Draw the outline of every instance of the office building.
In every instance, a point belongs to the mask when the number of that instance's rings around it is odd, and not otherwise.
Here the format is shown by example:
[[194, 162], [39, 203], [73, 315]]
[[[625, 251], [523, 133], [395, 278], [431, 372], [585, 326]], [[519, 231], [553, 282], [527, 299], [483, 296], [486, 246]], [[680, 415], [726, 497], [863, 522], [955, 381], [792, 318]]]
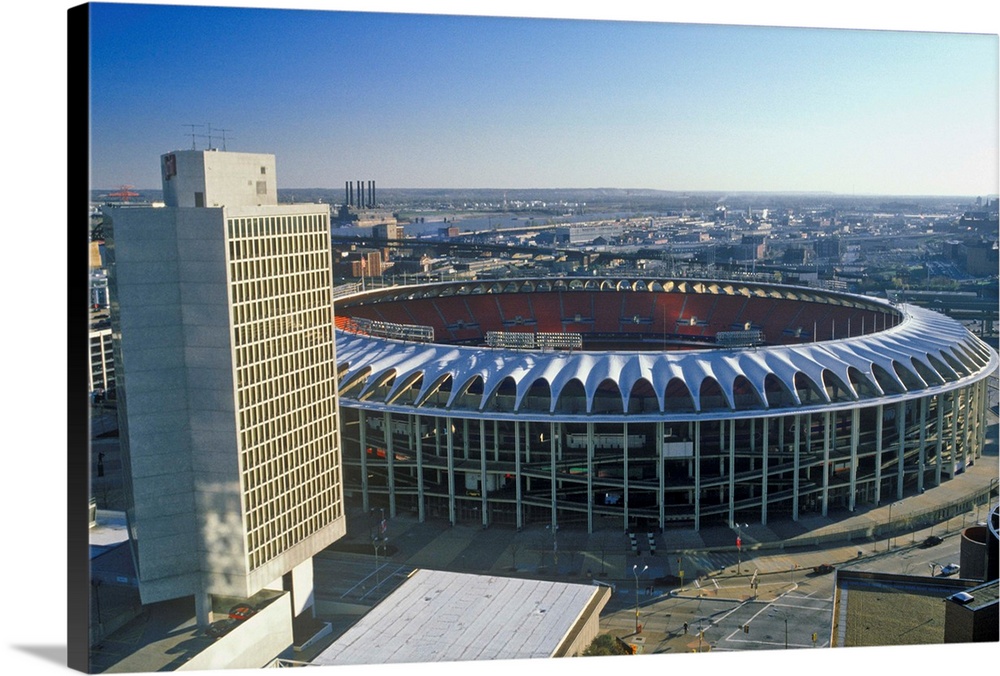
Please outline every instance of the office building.
[[265, 588], [290, 591], [295, 616], [312, 606], [312, 556], [345, 533], [335, 372], [329, 215], [326, 205], [278, 205], [274, 155], [192, 150], [163, 154], [161, 164], [165, 208], [109, 208], [108, 246], [121, 440], [125, 471], [128, 525], [143, 603], [193, 596], [199, 625], [211, 623], [214, 597], [247, 599]]

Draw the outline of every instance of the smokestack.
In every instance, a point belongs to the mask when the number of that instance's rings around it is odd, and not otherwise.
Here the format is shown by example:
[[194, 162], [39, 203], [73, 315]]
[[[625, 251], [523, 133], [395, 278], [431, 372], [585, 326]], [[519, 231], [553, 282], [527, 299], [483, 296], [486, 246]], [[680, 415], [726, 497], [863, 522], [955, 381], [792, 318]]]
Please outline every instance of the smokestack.
[[375, 195], [375, 182], [373, 179], [371, 182], [371, 192], [372, 202], [373, 208], [376, 204]]
[[350, 193], [348, 203], [349, 206], [354, 206], [354, 186], [352, 182], [348, 182]]
[[345, 181], [345, 205], [349, 205], [350, 200], [349, 193], [349, 182]]
[[374, 206], [374, 181], [369, 180], [368, 184], [369, 190], [369, 206], [373, 208]]

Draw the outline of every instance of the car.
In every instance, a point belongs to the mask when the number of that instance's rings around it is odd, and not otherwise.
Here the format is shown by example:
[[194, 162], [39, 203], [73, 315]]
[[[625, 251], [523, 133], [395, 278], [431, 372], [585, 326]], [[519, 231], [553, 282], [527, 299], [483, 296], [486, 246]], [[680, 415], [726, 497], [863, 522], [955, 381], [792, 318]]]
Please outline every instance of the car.
[[242, 603], [234, 606], [229, 610], [228, 617], [232, 620], [240, 622], [245, 620], [257, 613], [255, 608], [248, 604]]
[[937, 536], [931, 535], [924, 540], [921, 547], [928, 548], [939, 545], [943, 542], [942, 538]]
[[205, 634], [214, 639], [219, 638], [227, 634], [240, 623], [236, 620], [230, 619], [218, 620], [205, 629]]
[[834, 571], [834, 566], [827, 564], [821, 564], [813, 567], [813, 572], [818, 575], [823, 575]]
[[955, 563], [950, 563], [942, 567], [941, 572], [941, 576], [949, 576], [958, 573], [960, 569], [959, 565]]

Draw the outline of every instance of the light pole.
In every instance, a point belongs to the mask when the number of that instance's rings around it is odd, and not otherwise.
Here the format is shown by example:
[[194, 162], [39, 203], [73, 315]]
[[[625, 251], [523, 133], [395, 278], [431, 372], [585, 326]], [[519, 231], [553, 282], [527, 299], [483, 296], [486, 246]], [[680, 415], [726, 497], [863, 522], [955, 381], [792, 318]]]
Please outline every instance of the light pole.
[[741, 529], [748, 527], [748, 524], [744, 523], [736, 523], [734, 527], [736, 528], [737, 532], [736, 546], [737, 546], [738, 557], [737, 574], [740, 575], [742, 574], [741, 567], [741, 556], [742, 540], [742, 536]]
[[635, 579], [635, 597], [636, 601], [635, 610], [635, 632], [637, 635], [641, 631], [639, 623], [639, 596], [638, 583], [639, 575], [643, 573], [648, 569], [648, 565], [643, 567], [642, 571], [637, 570], [638, 567], [636, 563], [633, 567], [633, 572]]
[[892, 507], [894, 503], [890, 502], [889, 507], [888, 516], [887, 531], [887, 552], [891, 549], [892, 523], [891, 515], [892, 511]]

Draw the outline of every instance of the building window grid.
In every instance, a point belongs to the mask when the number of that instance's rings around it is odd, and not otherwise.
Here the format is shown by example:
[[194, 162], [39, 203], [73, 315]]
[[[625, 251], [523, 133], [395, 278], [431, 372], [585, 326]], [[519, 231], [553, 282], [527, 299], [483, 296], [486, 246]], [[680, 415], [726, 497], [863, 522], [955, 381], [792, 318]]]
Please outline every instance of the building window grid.
[[[252, 425], [242, 431], [243, 439], [249, 442], [244, 462], [249, 462], [247, 485], [257, 486], [247, 498], [256, 507], [248, 512], [248, 533], [255, 567], [339, 516], [339, 504], [332, 501], [338, 475], [326, 468], [313, 481], [303, 482], [304, 469], [331, 465], [322, 448], [334, 450], [335, 427], [329, 417], [335, 413], [331, 384], [325, 382], [334, 372], [328, 361], [332, 359], [332, 330], [315, 328], [332, 310], [329, 294], [322, 294], [324, 276], [314, 270], [326, 260], [326, 253], [294, 259], [296, 266], [301, 262], [306, 270], [302, 275], [290, 275], [293, 269], [265, 257], [286, 255], [306, 245], [325, 245], [322, 237], [290, 237], [287, 242], [263, 241], [236, 242], [231, 248], [235, 258], [248, 253], [258, 260], [233, 262], [233, 294], [236, 306], [239, 370], [241, 386], [241, 420]], [[309, 310], [284, 315], [285, 324], [297, 320], [301, 328], [288, 333], [275, 331], [275, 339], [269, 338], [274, 326], [253, 326], [272, 303], [251, 300], [262, 285], [268, 298], [305, 304]], [[298, 453], [276, 451], [283, 444], [299, 442], [310, 421], [296, 427], [294, 420], [309, 412], [326, 417], [320, 424], [322, 432]], [[262, 509], [278, 507], [276, 518], [261, 524]], [[286, 219], [270, 219], [270, 226], [281, 232], [288, 232]], [[287, 386], [296, 379], [320, 384], [291, 390]], [[253, 218], [249, 229], [243, 221], [236, 230], [241, 234], [258, 226], [261, 222]], [[302, 498], [311, 489], [318, 497], [298, 505], [292, 497]], [[281, 462], [300, 465], [282, 473], [277, 470]], [[250, 388], [250, 377], [265, 379]], [[262, 275], [263, 279], [247, 280], [249, 274]], [[322, 225], [319, 218], [310, 218], [309, 223]], [[319, 462], [304, 460], [312, 455], [318, 456]], [[290, 511], [298, 512], [292, 520]], [[275, 418], [279, 410], [286, 412]]]

